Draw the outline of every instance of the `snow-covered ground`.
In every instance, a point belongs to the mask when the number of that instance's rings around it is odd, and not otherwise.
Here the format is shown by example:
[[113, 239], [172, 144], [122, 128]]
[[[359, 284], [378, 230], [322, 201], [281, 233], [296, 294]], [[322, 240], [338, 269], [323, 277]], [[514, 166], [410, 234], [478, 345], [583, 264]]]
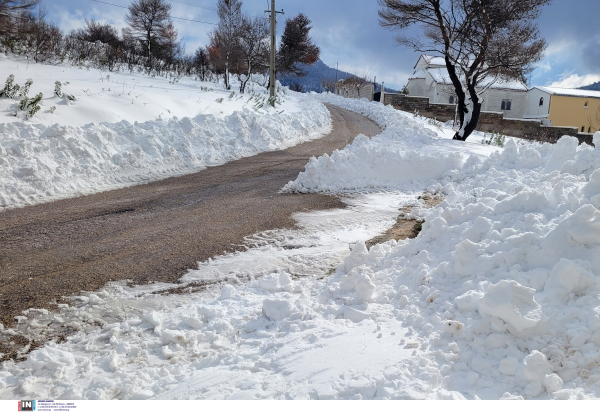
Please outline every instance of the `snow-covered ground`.
[[[0, 99], [0, 209], [33, 204], [132, 185], [197, 171], [232, 160], [266, 151], [281, 149], [322, 136], [330, 131], [331, 123], [327, 109], [309, 97], [280, 88], [276, 108], [269, 107], [267, 89], [250, 81], [245, 95], [223, 89], [223, 85], [187, 78], [175, 79], [103, 72], [93, 69], [37, 64], [12, 57], [0, 56], [0, 82], [13, 73], [16, 84], [23, 86], [28, 79], [33, 79], [28, 97], [43, 93], [42, 109], [29, 120], [18, 108], [20, 99]], [[54, 96], [56, 80], [62, 83], [61, 92], [75, 96], [75, 101]]]
[[[554, 145], [508, 140], [504, 150], [480, 144], [477, 137], [466, 143], [449, 140], [450, 131], [379, 104], [324, 95], [315, 97], [363, 113], [385, 127], [385, 132], [370, 140], [360, 137], [343, 150], [314, 160], [285, 190], [347, 193], [348, 210], [299, 214], [300, 229], [259, 234], [248, 240], [255, 248], [204, 263], [184, 277], [185, 282], [221, 279], [204, 293], [169, 295], [152, 293], [169, 285], [154, 285], [132, 288], [117, 284], [76, 299], [57, 313], [30, 310], [16, 327], [34, 334], [64, 325], [82, 331], [60, 344], [50, 344], [31, 353], [23, 363], [4, 362], [0, 371], [0, 398], [140, 399], [261, 398], [370, 399], [514, 399], [597, 398], [600, 394], [600, 222], [600, 151], [567, 136]], [[387, 242], [367, 250], [363, 242], [390, 227], [400, 206], [422, 202], [416, 197], [425, 191], [446, 197], [435, 209], [417, 208], [410, 213], [425, 220], [417, 239]]]

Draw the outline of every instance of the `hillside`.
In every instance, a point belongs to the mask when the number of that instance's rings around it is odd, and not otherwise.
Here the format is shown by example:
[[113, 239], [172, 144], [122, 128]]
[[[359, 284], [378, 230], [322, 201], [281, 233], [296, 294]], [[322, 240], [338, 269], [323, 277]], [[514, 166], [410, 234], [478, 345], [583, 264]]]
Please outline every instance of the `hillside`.
[[600, 82], [597, 82], [586, 86], [580, 87], [580, 89], [587, 90], [593, 90], [600, 91]]
[[[301, 65], [302, 69], [307, 72], [306, 76], [301, 77], [295, 76], [283, 76], [279, 79], [283, 86], [290, 86], [296, 83], [304, 87], [304, 92], [310, 92], [312, 91], [320, 93], [326, 90], [321, 85], [322, 80], [327, 79], [345, 79], [354, 75], [348, 72], [343, 71], [327, 66], [320, 58], [313, 66]], [[398, 91], [386, 87], [386, 91], [389, 93], [393, 93]], [[377, 84], [375, 92], [380, 91], [380, 84]]]

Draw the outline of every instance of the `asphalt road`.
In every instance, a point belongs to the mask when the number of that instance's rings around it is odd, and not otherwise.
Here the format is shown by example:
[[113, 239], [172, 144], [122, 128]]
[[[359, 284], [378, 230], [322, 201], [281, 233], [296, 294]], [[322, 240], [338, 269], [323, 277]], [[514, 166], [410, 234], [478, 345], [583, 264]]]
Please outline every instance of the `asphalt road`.
[[333, 131], [321, 139], [305, 143], [286, 150], [265, 153], [209, 168], [197, 173], [142, 185], [34, 206], [0, 212], [0, 322], [9, 327], [20, 312], [31, 307], [51, 309], [64, 296], [99, 289], [110, 281], [130, 279], [140, 285], [152, 281], [175, 282], [190, 269], [197, 268], [197, 262], [225, 253], [243, 249], [244, 237], [261, 231], [294, 226], [292, 214], [302, 211], [345, 207], [336, 197], [312, 194], [278, 194], [279, 190], [290, 180], [294, 180], [310, 158], [344, 147], [359, 133], [371, 136], [380, 133], [379, 126], [361, 115], [329, 105], [333, 123]]

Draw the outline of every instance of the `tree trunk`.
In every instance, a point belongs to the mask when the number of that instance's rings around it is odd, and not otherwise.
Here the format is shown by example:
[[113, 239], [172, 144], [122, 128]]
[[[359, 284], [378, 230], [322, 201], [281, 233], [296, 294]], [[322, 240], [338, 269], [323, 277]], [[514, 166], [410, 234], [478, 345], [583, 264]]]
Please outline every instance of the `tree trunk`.
[[470, 83], [467, 86], [471, 104], [467, 104], [466, 99], [459, 97], [458, 107], [459, 107], [458, 111], [460, 116], [460, 129], [453, 137], [454, 140], [458, 140], [465, 141], [472, 133], [476, 129], [479, 119], [481, 111], [482, 103], [479, 98], [475, 89]]
[[245, 80], [241, 80], [240, 78], [240, 93], [243, 94], [245, 93], [245, 89], [246, 85], [250, 78], [252, 71], [252, 64], [249, 60], [247, 63], [248, 70], [247, 68], [246, 78]]

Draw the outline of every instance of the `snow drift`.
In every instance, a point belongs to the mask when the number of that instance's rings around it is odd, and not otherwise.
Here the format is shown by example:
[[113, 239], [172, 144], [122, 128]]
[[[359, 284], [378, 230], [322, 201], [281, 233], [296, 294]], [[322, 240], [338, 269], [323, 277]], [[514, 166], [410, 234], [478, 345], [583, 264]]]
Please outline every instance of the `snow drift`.
[[146, 182], [197, 171], [232, 160], [266, 151], [281, 149], [321, 136], [330, 130], [331, 124], [328, 110], [321, 104], [317, 104], [309, 97], [297, 95], [300, 111], [279, 113], [273, 109], [257, 111], [246, 109], [224, 116], [206, 115], [131, 123], [127, 122], [91, 124], [81, 127], [57, 125], [49, 126], [20, 122], [0, 124], [0, 209], [33, 204]]
[[300, 173], [297, 179], [284, 187], [283, 191], [304, 193], [311, 192], [350, 192], [358, 190], [402, 189], [407, 190], [421, 190], [424, 182], [440, 179], [459, 170], [470, 153], [475, 154], [488, 155], [497, 149], [469, 142], [464, 144], [461, 151], [447, 139], [440, 139], [441, 130], [414, 116], [376, 102], [369, 103], [366, 99], [348, 99], [333, 95], [323, 94], [319, 95], [311, 94], [316, 98], [365, 115], [377, 123], [384, 129], [382, 133], [370, 139], [360, 134], [352, 143], [342, 150], [335, 150], [330, 157], [326, 154], [317, 158], [311, 158], [304, 172]]

